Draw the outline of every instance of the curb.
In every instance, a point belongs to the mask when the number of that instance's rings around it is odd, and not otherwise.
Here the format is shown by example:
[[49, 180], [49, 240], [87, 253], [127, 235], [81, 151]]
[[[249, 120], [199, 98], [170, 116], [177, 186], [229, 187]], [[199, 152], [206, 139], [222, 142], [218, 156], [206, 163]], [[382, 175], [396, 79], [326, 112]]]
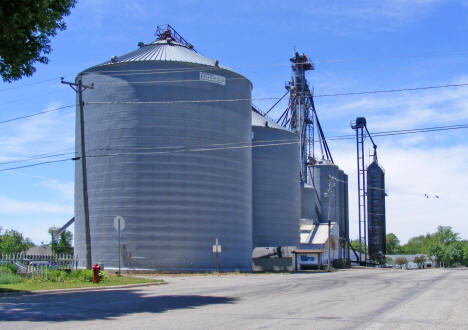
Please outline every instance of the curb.
[[27, 291], [8, 292], [0, 293], [0, 298], [8, 296], [35, 295], [44, 294], [74, 293], [77, 292], [93, 292], [106, 291], [116, 289], [123, 289], [139, 287], [155, 286], [160, 285], [165, 285], [169, 283], [165, 282], [156, 282], [154, 283], [128, 284], [128, 285], [105, 286], [101, 287], [91, 287], [77, 288], [57, 289], [47, 290]]

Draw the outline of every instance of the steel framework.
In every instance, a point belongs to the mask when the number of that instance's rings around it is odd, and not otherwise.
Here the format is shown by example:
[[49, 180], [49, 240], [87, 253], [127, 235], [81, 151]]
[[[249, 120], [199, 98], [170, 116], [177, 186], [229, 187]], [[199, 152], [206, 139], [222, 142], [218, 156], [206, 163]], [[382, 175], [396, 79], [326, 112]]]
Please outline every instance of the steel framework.
[[166, 24], [162, 25], [157, 26], [155, 34], [158, 38], [157, 40], [172, 40], [186, 47], [195, 51], [194, 46], [183, 38], [170, 24]]
[[289, 103], [286, 109], [276, 122], [288, 128], [296, 133], [300, 138], [301, 160], [301, 179], [302, 183], [308, 183], [307, 166], [315, 164], [317, 159], [315, 155], [316, 151], [316, 142], [320, 149], [321, 159], [325, 159], [333, 163], [333, 159], [317, 115], [313, 98], [313, 94], [310, 89], [305, 76], [306, 71], [314, 70], [314, 66], [308, 59], [306, 55], [295, 52], [295, 56], [290, 59], [292, 63], [293, 76], [289, 82], [285, 87], [289, 96]]
[[[367, 193], [366, 187], [367, 183], [366, 176], [366, 169], [364, 159], [364, 153], [365, 137], [369, 136], [374, 148], [374, 153], [375, 155], [377, 146], [374, 142], [367, 128], [365, 117], [358, 117], [355, 122], [350, 125], [356, 132], [357, 169], [357, 173], [358, 201], [359, 245], [360, 254], [359, 261], [365, 265], [368, 263], [367, 232]], [[362, 249], [364, 249], [364, 260], [362, 260]]]

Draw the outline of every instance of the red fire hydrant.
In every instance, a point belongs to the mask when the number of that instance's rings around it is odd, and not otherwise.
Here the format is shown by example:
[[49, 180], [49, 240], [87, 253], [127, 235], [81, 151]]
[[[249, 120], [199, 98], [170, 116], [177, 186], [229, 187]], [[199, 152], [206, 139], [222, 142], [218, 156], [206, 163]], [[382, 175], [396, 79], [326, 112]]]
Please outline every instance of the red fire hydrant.
[[100, 269], [101, 269], [99, 265], [98, 264], [94, 264], [92, 268], [93, 270], [93, 277], [92, 282], [94, 283], [98, 283], [100, 279], [99, 277]]

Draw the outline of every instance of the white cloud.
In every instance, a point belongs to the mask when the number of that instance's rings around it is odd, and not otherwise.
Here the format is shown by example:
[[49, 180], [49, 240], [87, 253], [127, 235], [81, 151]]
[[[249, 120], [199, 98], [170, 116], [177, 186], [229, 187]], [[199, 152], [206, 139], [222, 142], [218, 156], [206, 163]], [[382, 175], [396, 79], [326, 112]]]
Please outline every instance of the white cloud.
[[[435, 231], [438, 225], [446, 225], [451, 226], [465, 238], [468, 238], [468, 210], [466, 206], [466, 194], [468, 183], [468, 147], [459, 145], [445, 148], [432, 148], [422, 149], [413, 147], [407, 148], [392, 144], [379, 146], [379, 160], [386, 171], [386, 189], [388, 196], [386, 200], [387, 216], [387, 232], [393, 232], [404, 242], [415, 236]], [[343, 143], [334, 145], [334, 157], [337, 164], [345, 170], [349, 177], [350, 228], [352, 238], [357, 237], [357, 191], [355, 162], [356, 156], [353, 143]], [[425, 193], [431, 198], [425, 198]]]
[[16, 214], [14, 215], [23, 214], [37, 215], [40, 214], [42, 215], [47, 214], [73, 214], [73, 206], [68, 203], [64, 204], [44, 202], [38, 201], [24, 201], [16, 200], [5, 197], [0, 197], [0, 214]]
[[[364, 95], [349, 102], [337, 100], [320, 100], [321, 104], [319, 109], [328, 109], [319, 113], [320, 119], [324, 121], [353, 118], [356, 114], [366, 117], [371, 131], [395, 130], [447, 125], [468, 122], [468, 87], [454, 87], [435, 90], [417, 91], [402, 93]], [[468, 82], [468, 78], [464, 76], [453, 80], [454, 84], [464, 83]], [[347, 126], [345, 134], [350, 132]]]
[[[437, 0], [416, 0], [412, 1], [402, 0], [366, 0], [358, 3], [350, 2], [314, 1], [305, 6], [304, 11], [316, 21], [321, 21], [326, 20], [327, 24], [320, 24], [318, 27], [340, 35], [360, 33], [370, 34], [378, 32], [401, 29], [405, 25], [410, 24], [423, 18], [432, 12], [435, 8], [434, 4], [441, 2]], [[365, 29], [370, 24], [372, 24], [372, 29]]]
[[[41, 115], [10, 123], [0, 132], [0, 146], [2, 150], [2, 154], [0, 157], [0, 161], [8, 161], [22, 158], [28, 155], [67, 150], [72, 150], [74, 146], [74, 114], [73, 107]], [[62, 106], [57, 102], [52, 102], [43, 110], [49, 110]]]

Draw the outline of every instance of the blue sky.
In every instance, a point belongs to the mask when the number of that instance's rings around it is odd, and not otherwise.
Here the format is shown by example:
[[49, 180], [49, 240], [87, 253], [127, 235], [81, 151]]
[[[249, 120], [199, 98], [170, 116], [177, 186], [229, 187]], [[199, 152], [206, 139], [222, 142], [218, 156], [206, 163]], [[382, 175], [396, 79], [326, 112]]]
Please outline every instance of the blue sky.
[[[284, 93], [284, 84], [291, 76], [289, 61], [294, 49], [306, 53], [317, 68], [307, 76], [317, 94], [463, 83], [468, 83], [468, 1], [409, 0], [379, 1], [191, 1], [167, 1], [81, 0], [66, 19], [68, 28], [52, 39], [52, 51], [49, 65], [38, 65], [35, 75], [12, 84], [0, 83], [1, 120], [75, 103], [74, 94], [70, 88], [59, 83], [59, 76], [72, 80], [77, 73], [86, 68], [135, 49], [139, 41], [152, 42], [156, 25], [169, 23], [204, 55], [247, 76], [253, 83], [253, 98], [278, 97]], [[465, 202], [468, 184], [468, 130], [459, 130], [403, 136], [377, 138], [380, 160], [387, 173], [387, 232], [394, 232], [403, 242], [413, 236], [435, 231], [438, 225], [449, 225], [468, 240], [468, 209]], [[404, 129], [468, 123], [468, 86], [412, 92], [316, 98], [316, 105], [326, 136], [352, 134], [349, 123], [358, 116], [366, 116], [371, 131]], [[51, 226], [64, 224], [73, 214], [73, 163], [65, 162], [0, 173], [0, 227], [18, 229], [37, 243], [50, 240], [46, 230]], [[74, 151], [74, 108], [68, 108], [45, 115], [0, 125], [0, 163], [36, 154], [60, 151], [67, 152]], [[350, 175], [350, 224], [352, 237], [356, 237], [355, 156], [354, 141], [329, 141], [336, 163]], [[274, 101], [252, 101], [263, 110], [267, 110]], [[276, 119], [285, 105], [281, 104], [270, 116]], [[441, 198], [425, 198], [424, 194]], [[10, 164], [0, 164], [1, 169]]]

